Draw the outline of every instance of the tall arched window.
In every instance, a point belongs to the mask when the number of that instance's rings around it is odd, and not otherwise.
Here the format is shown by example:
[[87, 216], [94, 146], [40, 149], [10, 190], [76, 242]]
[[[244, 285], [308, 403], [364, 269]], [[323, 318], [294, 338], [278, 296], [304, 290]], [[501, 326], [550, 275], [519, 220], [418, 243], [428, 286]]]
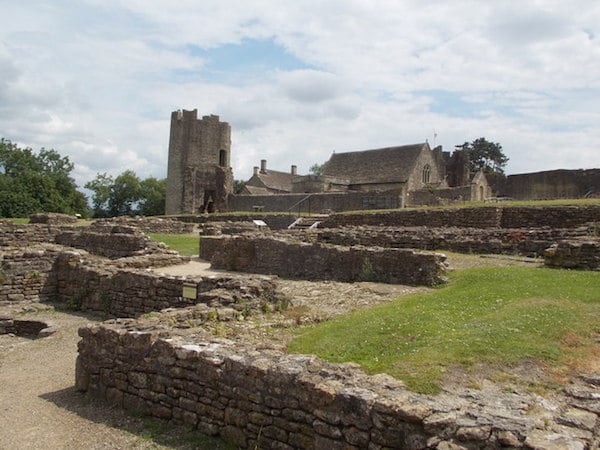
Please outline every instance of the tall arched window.
[[426, 164], [423, 169], [422, 176], [422, 182], [424, 183], [428, 183], [430, 182], [431, 170], [430, 166], [427, 164]]
[[226, 151], [224, 150], [220, 150], [219, 155], [219, 166], [224, 167], [226, 166]]

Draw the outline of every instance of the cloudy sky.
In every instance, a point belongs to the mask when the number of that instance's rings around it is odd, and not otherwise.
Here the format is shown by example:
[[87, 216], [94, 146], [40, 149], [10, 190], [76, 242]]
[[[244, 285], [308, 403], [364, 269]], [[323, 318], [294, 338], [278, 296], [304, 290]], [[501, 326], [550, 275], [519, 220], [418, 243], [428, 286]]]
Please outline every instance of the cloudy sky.
[[271, 169], [288, 170], [292, 163], [304, 174], [312, 164], [325, 162], [332, 153], [430, 141], [451, 151], [455, 145], [481, 137], [501, 144], [509, 159], [507, 174], [551, 169], [600, 167], [600, 3], [596, 0], [292, 0], [35, 0], [1, 1], [0, 54], [0, 136], [24, 146], [53, 148], [76, 164], [75, 176], [80, 186], [101, 171], [116, 175], [131, 168], [140, 176], [166, 177], [170, 111], [198, 108], [199, 115], [216, 114], [232, 125], [232, 162], [235, 179], [247, 179], [263, 157]]

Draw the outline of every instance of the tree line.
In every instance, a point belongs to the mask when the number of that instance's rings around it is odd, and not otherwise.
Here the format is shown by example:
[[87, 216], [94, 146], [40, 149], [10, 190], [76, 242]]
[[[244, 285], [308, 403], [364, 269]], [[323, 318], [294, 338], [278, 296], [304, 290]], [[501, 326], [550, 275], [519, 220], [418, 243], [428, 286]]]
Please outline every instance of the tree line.
[[[159, 179], [152, 177], [140, 179], [133, 170], [126, 170], [115, 177], [106, 173], [98, 173], [94, 179], [85, 183], [84, 187], [91, 192], [91, 207], [85, 194], [79, 191], [71, 174], [74, 168], [68, 157], [63, 157], [56, 150], [42, 148], [36, 153], [30, 148], [21, 148], [3, 137], [0, 141], [0, 217], [26, 217], [31, 214], [41, 212], [53, 212], [71, 214], [79, 214], [84, 217], [108, 217], [124, 215], [161, 215], [165, 214], [166, 179]], [[503, 174], [508, 158], [504, 155], [501, 144], [480, 138], [455, 147], [468, 152], [472, 171], [482, 170], [485, 172]], [[324, 166], [316, 164], [310, 168], [311, 173], [319, 175]], [[244, 183], [237, 180], [236, 191], [242, 187]]]
[[163, 215], [165, 211], [166, 179], [157, 179], [153, 177], [141, 179], [131, 170], [127, 170], [115, 177], [105, 173], [96, 175], [94, 179], [86, 183], [84, 187], [91, 191], [91, 208], [85, 194], [79, 190], [71, 175], [75, 165], [67, 157], [63, 157], [56, 150], [43, 148], [36, 152], [29, 148], [21, 148], [3, 137], [0, 141], [0, 217], [26, 217], [33, 213], [48, 212], [71, 214], [78, 214], [84, 217], [105, 217], [123, 215]]

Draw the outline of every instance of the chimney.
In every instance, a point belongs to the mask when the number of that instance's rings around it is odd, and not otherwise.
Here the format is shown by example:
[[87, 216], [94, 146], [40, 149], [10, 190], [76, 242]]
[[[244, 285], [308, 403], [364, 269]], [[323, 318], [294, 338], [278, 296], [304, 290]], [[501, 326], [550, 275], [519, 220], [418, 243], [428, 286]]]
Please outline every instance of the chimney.
[[254, 166], [253, 169], [253, 174], [254, 176], [258, 176], [259, 172], [259, 168], [258, 166]]
[[296, 174], [297, 176], [297, 166], [295, 165], [291, 165], [291, 175], [295, 176]]
[[260, 172], [262, 173], [266, 173], [267, 171], [267, 161], [266, 159], [262, 159], [261, 162], [261, 167]]

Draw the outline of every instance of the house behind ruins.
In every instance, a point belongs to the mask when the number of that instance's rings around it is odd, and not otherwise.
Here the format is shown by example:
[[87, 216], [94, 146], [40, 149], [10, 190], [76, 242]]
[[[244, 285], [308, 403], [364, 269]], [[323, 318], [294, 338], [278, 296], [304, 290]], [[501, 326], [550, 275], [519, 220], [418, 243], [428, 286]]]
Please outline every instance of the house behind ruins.
[[310, 212], [397, 208], [409, 206], [443, 204], [457, 201], [484, 200], [498, 194], [516, 198], [537, 199], [598, 195], [600, 187], [597, 169], [582, 171], [552, 171], [503, 177], [490, 177], [482, 172], [470, 173], [468, 154], [463, 150], [445, 153], [440, 145], [431, 149], [428, 142], [368, 150], [333, 153], [319, 175], [299, 175], [294, 164], [288, 172], [269, 169], [266, 160], [261, 160], [240, 194], [233, 194], [233, 172], [230, 166], [231, 154], [231, 129], [228, 123], [220, 121], [218, 116], [210, 115], [198, 119], [195, 109], [174, 111], [171, 116], [166, 204], [166, 214], [192, 214], [233, 210], [242, 211], [247, 210], [282, 211], [305, 208]]

